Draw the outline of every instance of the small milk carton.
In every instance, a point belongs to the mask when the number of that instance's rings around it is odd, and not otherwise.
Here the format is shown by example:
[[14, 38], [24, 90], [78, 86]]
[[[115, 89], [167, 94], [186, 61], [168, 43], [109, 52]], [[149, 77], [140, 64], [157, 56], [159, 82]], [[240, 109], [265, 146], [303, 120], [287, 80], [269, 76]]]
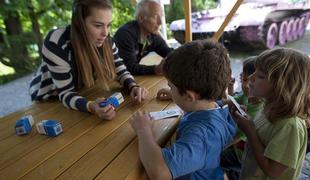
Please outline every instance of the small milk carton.
[[53, 120], [42, 120], [36, 124], [36, 128], [38, 132], [38, 133], [46, 135], [50, 137], [55, 137], [62, 133], [63, 131], [63, 129], [61, 123], [57, 121]]
[[115, 108], [119, 107], [122, 102], [124, 102], [124, 99], [121, 93], [119, 92], [117, 92], [113, 94], [105, 101], [100, 103], [99, 105], [100, 107], [104, 107], [110, 104]]
[[15, 127], [15, 131], [17, 135], [24, 135], [29, 134], [31, 130], [34, 123], [34, 120], [32, 116], [30, 115], [26, 116], [25, 116], [20, 119], [16, 121]]

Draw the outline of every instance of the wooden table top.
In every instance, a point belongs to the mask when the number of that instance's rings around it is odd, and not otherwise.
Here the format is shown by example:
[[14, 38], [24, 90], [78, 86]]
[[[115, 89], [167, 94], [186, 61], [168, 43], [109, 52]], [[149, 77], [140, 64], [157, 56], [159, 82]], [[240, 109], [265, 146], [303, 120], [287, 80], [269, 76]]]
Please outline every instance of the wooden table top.
[[[100, 97], [107, 97], [114, 92], [121, 91], [125, 98], [125, 100], [117, 110], [117, 116], [112, 120], [102, 120], [93, 115], [72, 110], [66, 108], [58, 101], [39, 103], [34, 104], [22, 110], [9, 115], [0, 119], [0, 179], [15, 179], [19, 178], [26, 179], [119, 179], [146, 179], [147, 177], [139, 159], [137, 138], [128, 121], [134, 112], [139, 110], [154, 111], [159, 111], [176, 106], [172, 101], [160, 101], [156, 100], [156, 94], [159, 89], [168, 85], [163, 76], [139, 76], [134, 79], [142, 86], [146, 87], [149, 91], [149, 95], [145, 102], [141, 104], [137, 104], [132, 101], [127, 93], [122, 91], [121, 87], [116, 83], [112, 83], [110, 92], [107, 92], [98, 86], [82, 91], [81, 94], [91, 100]], [[53, 138], [41, 135], [37, 132], [34, 126], [30, 134], [23, 136], [16, 136], [14, 129], [15, 121], [25, 115], [32, 115], [36, 122], [46, 119], [53, 119], [61, 122], [63, 129], [63, 134]], [[171, 118], [163, 120], [154, 121], [153, 131], [158, 143], [163, 146], [167, 143], [176, 129], [179, 118]]]

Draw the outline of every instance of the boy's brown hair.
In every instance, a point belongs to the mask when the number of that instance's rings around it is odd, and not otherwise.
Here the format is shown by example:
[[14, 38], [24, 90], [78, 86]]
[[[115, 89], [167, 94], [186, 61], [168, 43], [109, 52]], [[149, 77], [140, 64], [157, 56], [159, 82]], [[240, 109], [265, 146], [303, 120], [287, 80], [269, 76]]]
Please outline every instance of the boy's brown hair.
[[221, 44], [217, 42], [208, 40], [198, 40], [186, 44], [182, 46], [170, 53], [167, 57], [165, 61], [163, 70], [165, 75], [167, 79], [177, 87], [181, 95], [185, 93], [187, 89], [193, 91], [200, 95], [201, 99], [214, 100], [220, 99], [225, 96], [225, 92], [228, 86], [231, 74], [230, 62], [226, 48]]

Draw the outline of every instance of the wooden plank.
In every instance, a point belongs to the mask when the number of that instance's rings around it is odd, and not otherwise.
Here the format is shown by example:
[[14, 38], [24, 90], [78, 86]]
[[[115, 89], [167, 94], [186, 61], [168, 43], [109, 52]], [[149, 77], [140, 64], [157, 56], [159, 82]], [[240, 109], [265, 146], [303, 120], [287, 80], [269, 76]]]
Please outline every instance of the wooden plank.
[[[23, 116], [28, 115], [33, 115], [34, 117], [39, 115], [43, 113], [47, 113], [55, 109], [56, 108], [63, 107], [62, 103], [56, 100], [52, 100], [54, 101], [49, 101], [37, 103], [35, 103], [30, 106], [11, 114], [2, 118], [0, 118], [0, 141], [9, 137], [15, 135], [14, 126], [16, 121]], [[80, 94], [84, 97], [89, 98], [95, 94], [99, 93], [104, 91], [100, 85], [96, 85], [92, 87], [87, 89], [86, 88], [81, 90]], [[136, 76], [135, 79], [137, 83], [143, 86], [143, 85], [147, 79], [152, 79], [152, 77], [150, 76]], [[110, 84], [112, 85], [110, 86], [118, 86], [118, 82], [114, 82]], [[158, 57], [153, 57], [154, 60]]]
[[133, 169], [130, 173], [125, 179], [126, 180], [138, 180], [136, 179], [143, 180], [149, 180], [149, 179], [148, 175], [147, 175], [145, 170], [141, 162], [137, 165], [137, 167]]
[[[63, 122], [63, 124], [64, 128], [68, 128], [66, 124], [73, 119], [75, 120], [72, 122], [78, 122], [80, 116], [89, 116], [89, 114], [87, 113], [81, 113], [77, 111], [70, 110], [62, 106], [57, 106], [59, 107], [53, 110], [54, 111], [49, 111], [45, 113], [42, 113], [38, 116], [34, 116], [35, 121], [38, 121], [42, 119], [52, 119], [63, 120], [63, 119], [67, 120]], [[19, 143], [17, 142], [24, 142], [24, 144], [27, 144], [26, 140], [30, 140], [29, 139], [33, 140], [32, 137], [33, 135], [37, 134], [35, 130], [30, 132], [32, 133], [31, 134], [26, 136], [20, 137], [21, 136], [16, 136], [13, 128], [8, 128], [10, 129], [6, 129], [6, 131], [9, 131], [12, 135], [11, 139], [16, 140], [15, 144], [10, 145], [11, 140], [7, 139], [0, 141], [0, 153], [5, 152], [5, 149], [10, 149], [11, 145], [12, 147], [17, 144]], [[160, 78], [156, 77], [152, 78], [149, 78], [149, 81], [145, 84], [152, 86], [152, 85], [160, 80]], [[70, 117], [62, 117], [67, 114], [70, 116], [72, 112], [74, 116], [74, 114], [78, 115], [74, 118]], [[101, 94], [110, 94], [113, 92], [103, 92], [102, 90]], [[125, 96], [125, 100], [129, 101], [130, 98], [127, 96]], [[89, 98], [91, 99], [96, 98], [91, 96]], [[118, 86], [114, 87], [119, 90]], [[27, 148], [23, 148], [25, 149], [20, 149], [23, 150], [27, 150]], [[98, 93], [97, 95], [94, 96], [98, 96]], [[20, 146], [23, 147], [23, 146], [24, 145]]]
[[[138, 178], [145, 176], [139, 168], [142, 168], [141, 163], [139, 159], [138, 148], [138, 142], [137, 137], [122, 153], [118, 155], [116, 159], [95, 178], [98, 179], [124, 179], [129, 175], [132, 179]], [[153, 128], [154, 135], [156, 140], [160, 145], [164, 145], [174, 133], [177, 127], [178, 122], [180, 118], [171, 118], [159, 121], [154, 121]], [[169, 107], [175, 106], [173, 102]], [[135, 172], [132, 175], [131, 172]]]
[[[23, 116], [30, 115], [39, 114], [53, 109], [57, 107], [57, 106], [61, 104], [55, 101], [53, 102], [46, 102], [38, 104], [32, 104], [32, 105], [21, 110], [4, 117], [0, 119], [0, 141], [14, 134], [15, 134], [14, 128], [15, 122]], [[9, 129], [10, 131], [7, 130]]]
[[185, 27], [186, 25], [185, 32], [185, 42], [189, 42], [192, 41], [192, 26], [191, 9], [191, 0], [183, 0], [184, 6], [185, 22]]
[[[27, 143], [27, 140], [31, 139], [36, 133], [32, 131], [29, 135], [17, 138], [15, 134], [14, 128], [15, 120], [14, 121], [12, 120], [11, 124], [5, 129], [3, 130], [2, 135], [4, 135], [8, 138], [1, 139], [0, 142], [0, 156], [1, 158], [1, 153], [8, 151], [8, 150], [22, 142]], [[70, 114], [72, 113], [76, 114], [76, 112], [72, 112], [72, 110], [67, 109], [60, 103], [59, 102], [60, 105], [55, 108], [49, 108], [52, 110], [48, 110], [37, 115], [33, 113], [33, 116], [36, 122], [43, 119], [58, 119], [56, 120], [66, 119], [66, 117], [60, 116], [53, 116], [56, 115], [61, 115], [57, 112], [61, 112], [63, 111]], [[139, 84], [149, 86], [151, 86], [155, 83], [161, 78], [154, 76], [153, 77], [139, 78], [138, 78], [141, 83]], [[112, 92], [106, 92], [101, 89], [101, 90], [98, 91], [92, 90], [96, 93], [93, 93], [90, 91], [87, 93], [92, 94], [87, 96], [88, 99], [94, 99], [99, 96], [97, 95], [104, 96], [108, 96], [112, 94]], [[115, 82], [114, 87], [115, 91], [120, 91], [119, 87], [121, 87], [116, 83]], [[79, 117], [73, 121], [78, 122]], [[25, 148], [19, 148], [19, 151], [21, 151]], [[24, 153], [30, 149], [26, 149], [26, 151], [23, 151]], [[125, 98], [129, 99], [127, 95]], [[23, 147], [24, 145], [19, 146]], [[126, 93], [122, 94], [126, 95]], [[71, 127], [71, 125], [69, 126], [67, 127]], [[149, 80], [144, 80], [147, 79]], [[42, 104], [38, 105], [39, 106]], [[60, 113], [63, 114], [65, 113]], [[84, 114], [86, 113], [81, 113]], [[10, 157], [5, 157], [8, 158]]]
[[[124, 123], [123, 125], [102, 141], [94, 148], [91, 150], [70, 167], [63, 172], [57, 179], [91, 179], [96, 176], [99, 172], [111, 162], [126, 146], [134, 139], [135, 135], [132, 129], [128, 123]], [[64, 170], [58, 171], [60, 172]]]
[[225, 28], [233, 17], [240, 6], [243, 2], [243, 0], [237, 0], [237, 1], [229, 13], [226, 17], [223, 23], [216, 33], [213, 35], [212, 39], [216, 40], [217, 42], [219, 39], [222, 35], [225, 29]]
[[[142, 107], [149, 104], [136, 104], [132, 102], [126, 105], [120, 110], [115, 118], [111, 121], [104, 121], [100, 123], [95, 127], [90, 130], [82, 135], [78, 139], [57, 152], [57, 154], [49, 157], [49, 159], [30, 171], [21, 178], [26, 179], [38, 179], [46, 177], [50, 177], [53, 178], [58, 176], [64, 171], [86, 154], [92, 149], [96, 147], [99, 143], [110, 136], [113, 132], [119, 128], [129, 119], [132, 114]], [[150, 96], [153, 97], [157, 93], [158, 89], [167, 83], [166, 80], [162, 80], [150, 89]], [[44, 148], [42, 150], [49, 150]]]
[[[80, 94], [88, 99], [92, 96], [93, 96], [101, 92], [105, 91], [102, 86], [99, 85], [101, 84], [98, 84], [94, 87], [96, 88], [88, 89], [87, 89]], [[157, 77], [153, 77], [150, 75], [148, 76], [137, 76], [136, 75], [135, 80], [139, 85], [144, 86], [144, 85], [149, 79], [153, 79]], [[120, 86], [118, 82], [114, 81], [110, 83], [109, 86]], [[129, 93], [123, 88], [119, 88], [122, 89], [118, 91], [126, 92], [124, 95]], [[95, 96], [96, 99], [99, 96]], [[109, 96], [111, 94], [110, 92]]]
[[[113, 138], [113, 141], [110, 140], [110, 138], [105, 139], [93, 149], [84, 156], [72, 166], [57, 178], [60, 179], [66, 179], [70, 178], [77, 179], [77, 178], [82, 179], [92, 179], [108, 165], [122, 150], [126, 148], [129, 143], [134, 139], [135, 135], [134, 131], [133, 131], [128, 122], [125, 123], [125, 124], [112, 134]], [[155, 98], [143, 108], [150, 111], [158, 111], [163, 109], [167, 106], [169, 102], [162, 102], [164, 101], [159, 102]], [[125, 133], [119, 133], [121, 132], [127, 132]]]
[[[49, 138], [39, 135], [40, 137], [33, 138], [29, 137], [32, 141], [40, 141], [36, 143], [41, 147], [39, 148], [34, 145], [37, 149], [29, 147], [29, 142], [26, 142], [19, 144], [19, 147], [16, 147], [17, 151], [9, 151], [9, 154], [1, 154], [0, 159], [6, 156], [10, 156], [10, 158], [14, 158], [16, 155], [16, 159], [10, 159], [10, 163], [14, 160], [14, 163], [9, 166], [5, 166], [5, 168], [0, 171], [0, 180], [2, 175], [11, 174], [14, 178], [18, 177], [24, 173], [26, 173], [29, 168], [31, 169], [35, 167], [39, 164], [43, 162], [58, 151], [78, 138], [88, 131], [95, 127], [98, 123], [103, 122], [95, 117], [86, 113], [82, 113], [75, 111], [71, 111], [63, 108], [60, 110], [69, 111], [71, 112], [67, 112], [61, 113], [55, 113], [58, 114], [65, 114], [63, 119], [69, 122], [73, 114], [78, 114], [78, 116], [84, 115], [84, 114], [89, 116], [85, 119], [80, 119], [81, 123], [80, 121], [77, 125], [72, 126], [73, 128], [66, 129], [66, 125], [64, 126], [65, 132], [64, 134], [56, 138]], [[155, 78], [145, 82], [147, 86], [151, 86], [155, 83], [159, 81], [162, 77], [157, 77], [157, 79]], [[26, 154], [32, 151], [36, 152], [35, 158], [33, 154]], [[21, 167], [17, 169], [14, 168], [15, 164], [20, 164], [16, 166]], [[19, 137], [14, 136], [15, 139], [19, 139]], [[41, 139], [41, 138], [43, 138], [43, 145]], [[107, 92], [101, 92], [103, 94]], [[11, 172], [17, 172], [15, 173], [9, 173]], [[22, 156], [22, 158], [19, 157]], [[31, 166], [28, 165], [31, 164]]]
[[[49, 138], [45, 136], [39, 134], [33, 129], [29, 135], [20, 137], [14, 136], [6, 139], [0, 142], [0, 170], [14, 163], [23, 157], [29, 155], [31, 156], [31, 152], [44, 145], [55, 142], [55, 138]], [[44, 116], [40, 116], [37, 118], [48, 119], [55, 119], [62, 123], [63, 128], [65, 132], [66, 132], [77, 124], [84, 119], [91, 116], [85, 113], [80, 113], [75, 111], [69, 112], [71, 110], [63, 109], [63, 113], [59, 113], [59, 111], [55, 111], [55, 115], [49, 114], [45, 114]], [[63, 134], [56, 138], [62, 139]]]
[[[29, 135], [25, 136], [16, 136], [13, 128], [6, 129], [7, 134], [10, 134], [11, 136], [7, 138], [0, 141], [0, 157], [4, 156], [4, 158], [0, 158], [0, 168], [8, 164], [1, 162], [6, 161], [11, 158], [11, 155], [15, 159], [23, 155], [46, 142], [50, 138], [42, 140], [41, 138], [33, 139], [37, 136], [41, 136], [36, 131], [34, 126], [33, 129]], [[70, 128], [83, 119], [91, 115], [87, 113], [83, 113], [65, 108], [63, 105], [61, 105], [51, 110], [44, 112], [38, 114], [40, 115], [33, 115], [35, 122], [45, 119], [54, 119], [60, 121], [62, 125], [65, 130]], [[113, 87], [119, 89], [119, 85]], [[102, 93], [106, 94], [111, 92], [102, 92]], [[11, 152], [7, 155], [7, 150]], [[14, 123], [10, 126], [14, 127]]]

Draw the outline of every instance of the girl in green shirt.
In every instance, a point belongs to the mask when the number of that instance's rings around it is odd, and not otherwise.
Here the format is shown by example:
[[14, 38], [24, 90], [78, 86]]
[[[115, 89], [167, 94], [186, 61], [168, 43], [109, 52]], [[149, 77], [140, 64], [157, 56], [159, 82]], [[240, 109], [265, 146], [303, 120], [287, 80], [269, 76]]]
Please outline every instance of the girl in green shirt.
[[243, 117], [236, 111], [233, 113], [235, 121], [240, 129], [244, 132], [247, 137], [247, 146], [243, 155], [242, 162], [242, 168], [240, 178], [248, 180], [255, 179], [277, 179], [286, 180], [298, 179], [305, 154], [307, 143], [307, 129], [306, 124], [309, 124], [310, 114], [310, 58], [306, 55], [296, 50], [284, 48], [276, 48], [278, 49], [267, 50], [258, 56], [255, 65], [256, 71], [250, 78], [249, 92], [250, 96], [260, 97], [264, 99], [264, 107], [262, 111], [257, 114], [255, 118], [251, 122], [247, 117]]

